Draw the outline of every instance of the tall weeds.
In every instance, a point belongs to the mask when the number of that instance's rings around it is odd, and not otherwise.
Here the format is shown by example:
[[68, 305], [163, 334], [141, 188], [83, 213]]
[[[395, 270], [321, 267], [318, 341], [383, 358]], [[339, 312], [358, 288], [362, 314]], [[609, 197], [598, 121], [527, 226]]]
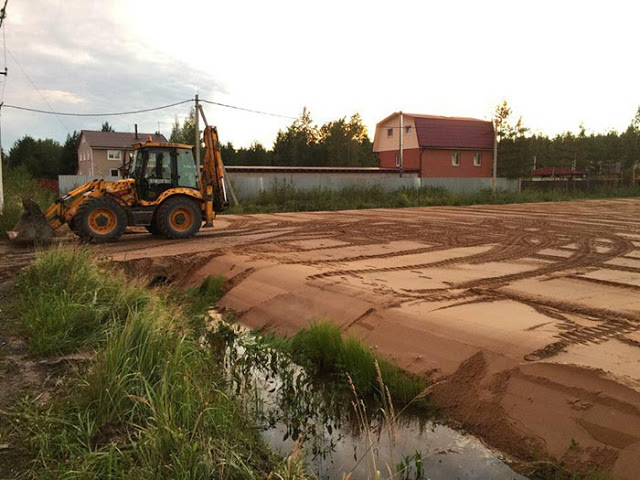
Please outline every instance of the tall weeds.
[[21, 275], [17, 282], [17, 296], [12, 307], [20, 312], [23, 327], [28, 336], [32, 351], [38, 355], [65, 353], [84, 347], [94, 347], [104, 337], [104, 333], [110, 321], [120, 321], [126, 317], [129, 311], [144, 307], [152, 299], [145, 290], [125, 281], [124, 276], [115, 270], [98, 266], [91, 261], [91, 253], [87, 250], [79, 250], [56, 247], [39, 253], [32, 266]]
[[367, 187], [349, 187], [337, 191], [319, 188], [304, 190], [297, 189], [290, 183], [281, 183], [259, 193], [255, 198], [244, 201], [241, 206], [232, 208], [228, 213], [258, 213], [281, 212], [385, 208], [473, 205], [478, 204], [500, 204], [565, 201], [579, 199], [640, 196], [640, 187], [626, 187], [610, 188], [589, 192], [551, 191], [547, 192], [526, 190], [519, 193], [503, 191], [493, 192], [489, 189], [474, 193], [458, 193], [439, 187], [403, 188], [388, 192], [378, 185]]
[[[201, 347], [199, 336], [190, 329], [190, 320], [184, 313], [190, 309], [170, 304], [156, 291], [139, 287], [114, 270], [93, 263], [88, 252], [55, 248], [38, 254], [36, 261], [19, 279], [18, 286], [22, 325], [29, 337], [34, 354], [56, 353], [88, 348], [98, 349], [94, 359], [83, 374], [65, 379], [66, 392], [60, 392], [60, 399], [43, 408], [36, 401], [27, 401], [11, 415], [17, 430], [25, 441], [25, 447], [33, 459], [33, 476], [51, 478], [198, 478], [245, 479], [265, 477], [273, 462], [252, 421], [226, 391], [226, 383], [218, 368], [214, 352]], [[186, 295], [202, 307], [220, 293], [221, 282], [210, 279], [201, 289]]]

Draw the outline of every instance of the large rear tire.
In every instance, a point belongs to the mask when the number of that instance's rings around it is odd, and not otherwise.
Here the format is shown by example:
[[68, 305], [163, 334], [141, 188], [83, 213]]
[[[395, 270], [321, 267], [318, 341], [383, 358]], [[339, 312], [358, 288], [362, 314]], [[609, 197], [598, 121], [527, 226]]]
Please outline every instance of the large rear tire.
[[74, 233], [78, 234], [81, 238], [87, 241], [99, 243], [110, 242], [117, 240], [125, 231], [127, 224], [127, 216], [125, 210], [115, 201], [106, 197], [100, 197], [88, 201], [79, 207], [78, 211], [72, 222]]
[[199, 206], [195, 201], [185, 197], [172, 197], [163, 202], [158, 208], [155, 216], [158, 230], [167, 238], [176, 239], [188, 238], [194, 236], [200, 229], [202, 222], [202, 213]]

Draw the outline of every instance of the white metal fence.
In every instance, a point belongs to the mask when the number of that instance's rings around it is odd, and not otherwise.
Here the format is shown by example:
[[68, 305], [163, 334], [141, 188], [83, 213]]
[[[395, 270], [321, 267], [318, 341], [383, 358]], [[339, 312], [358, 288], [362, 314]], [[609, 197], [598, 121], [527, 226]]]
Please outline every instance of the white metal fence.
[[[419, 178], [414, 176], [401, 178], [395, 175], [389, 175], [358, 173], [275, 173], [249, 172], [234, 172], [229, 174], [227, 178], [232, 181], [236, 193], [240, 201], [257, 196], [262, 190], [267, 190], [275, 185], [291, 184], [295, 189], [306, 190], [316, 188], [335, 190], [356, 186], [361, 187], [369, 187], [377, 185], [386, 190], [393, 190], [401, 188], [439, 187], [458, 193], [475, 193], [482, 190], [491, 188], [491, 178]], [[59, 191], [61, 196], [78, 187], [98, 177], [74, 175], [59, 176]], [[519, 188], [518, 180], [502, 178], [497, 178], [497, 189], [517, 192]], [[119, 177], [103, 177], [108, 181], [116, 181]]]

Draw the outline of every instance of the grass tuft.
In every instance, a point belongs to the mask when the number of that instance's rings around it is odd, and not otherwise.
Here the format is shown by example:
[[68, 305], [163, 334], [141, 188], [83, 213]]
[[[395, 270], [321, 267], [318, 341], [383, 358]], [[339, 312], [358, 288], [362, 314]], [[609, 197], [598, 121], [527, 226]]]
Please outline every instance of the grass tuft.
[[338, 326], [329, 322], [314, 322], [309, 327], [300, 330], [288, 340], [285, 347], [290, 353], [294, 361], [305, 367], [317, 375], [330, 375], [349, 376], [358, 392], [364, 396], [374, 395], [384, 402], [386, 395], [381, 389], [376, 366], [376, 360], [379, 366], [382, 382], [388, 389], [393, 401], [405, 405], [423, 401], [421, 394], [427, 386], [426, 380], [406, 373], [385, 359], [378, 357], [356, 337], [352, 336], [344, 339]]

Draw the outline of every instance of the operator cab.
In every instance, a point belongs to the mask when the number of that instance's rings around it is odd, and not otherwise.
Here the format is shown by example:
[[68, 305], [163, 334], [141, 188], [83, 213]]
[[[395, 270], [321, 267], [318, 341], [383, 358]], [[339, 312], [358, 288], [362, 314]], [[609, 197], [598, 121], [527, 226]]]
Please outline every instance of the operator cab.
[[195, 189], [199, 189], [197, 168], [192, 147], [180, 144], [161, 143], [145, 143], [134, 151], [130, 170], [132, 178], [136, 179], [136, 187], [139, 199], [152, 202], [158, 198], [164, 191], [176, 187]]

